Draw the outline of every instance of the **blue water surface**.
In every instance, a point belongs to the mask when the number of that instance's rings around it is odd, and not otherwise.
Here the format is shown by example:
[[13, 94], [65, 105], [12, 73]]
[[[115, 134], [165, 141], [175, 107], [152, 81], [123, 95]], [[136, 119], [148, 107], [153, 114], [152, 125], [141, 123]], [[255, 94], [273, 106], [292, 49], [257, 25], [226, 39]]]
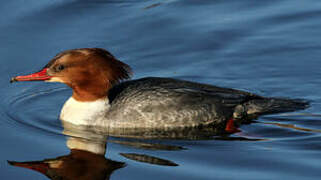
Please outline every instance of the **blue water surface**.
[[[250, 124], [241, 126], [241, 132], [226, 138], [215, 138], [199, 140], [184, 139], [176, 140], [151, 140], [147, 142], [181, 147], [177, 150], [141, 148], [122, 144], [115, 140], [108, 143], [105, 157], [112, 160], [126, 163], [125, 167], [119, 169], [112, 173], [111, 179], [254, 179], [320, 179], [321, 175], [321, 103], [320, 67], [321, 45], [321, 1], [280, 0], [260, 1], [243, 0], [239, 1], [207, 0], [78, 0], [14, 0], [1, 2], [0, 11], [0, 86], [0, 179], [49, 179], [37, 172], [8, 165], [7, 160], [22, 161], [36, 161], [65, 155], [69, 153], [58, 116], [62, 105], [71, 94], [71, 90], [63, 84], [38, 82], [9, 84], [9, 80], [13, 76], [38, 71], [56, 54], [62, 50], [87, 47], [98, 47], [107, 49], [119, 59], [130, 65], [134, 71], [134, 78], [149, 76], [170, 77], [206, 83], [253, 92], [261, 95], [305, 99], [311, 101], [310, 108], [296, 112], [262, 116]], [[142, 154], [171, 161], [178, 166], [162, 165], [139, 161], [124, 157], [119, 153], [131, 153]]]

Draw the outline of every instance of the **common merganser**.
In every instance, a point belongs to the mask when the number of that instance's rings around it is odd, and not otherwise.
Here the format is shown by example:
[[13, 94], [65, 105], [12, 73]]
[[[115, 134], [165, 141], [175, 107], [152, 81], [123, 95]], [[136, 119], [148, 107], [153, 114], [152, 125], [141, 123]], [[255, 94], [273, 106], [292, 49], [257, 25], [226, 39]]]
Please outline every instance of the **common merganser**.
[[212, 125], [215, 127], [220, 127], [233, 126], [233, 122], [237, 120], [241, 121], [258, 115], [291, 111], [308, 108], [308, 103], [302, 100], [292, 100], [288, 99], [264, 97], [251, 93], [227, 88], [223, 88], [210, 85], [169, 78], [149, 77], [140, 79], [123, 81], [130, 78], [131, 74], [131, 68], [126, 64], [116, 59], [112, 54], [105, 50], [100, 48], [85, 48], [64, 51], [55, 56], [41, 71], [25, 76], [18, 76], [11, 79], [11, 82], [20, 81], [36, 81], [59, 82], [64, 83], [71, 87], [73, 91], [72, 96], [65, 103], [61, 111], [60, 119], [76, 125], [82, 125], [99, 126], [109, 128], [163, 128], [192, 127]]

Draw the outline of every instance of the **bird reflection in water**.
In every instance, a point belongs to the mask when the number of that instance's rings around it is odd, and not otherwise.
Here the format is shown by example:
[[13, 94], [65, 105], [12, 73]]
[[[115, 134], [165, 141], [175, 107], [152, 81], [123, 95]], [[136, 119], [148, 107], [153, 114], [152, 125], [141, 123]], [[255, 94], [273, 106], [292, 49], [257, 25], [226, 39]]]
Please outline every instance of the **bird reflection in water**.
[[106, 136], [87, 132], [82, 129], [71, 129], [67, 126], [64, 126], [64, 134], [68, 135], [66, 143], [70, 150], [70, 154], [50, 159], [45, 159], [40, 161], [20, 162], [8, 161], [9, 164], [14, 166], [26, 168], [39, 172], [45, 175], [49, 178], [53, 180], [98, 180], [104, 180], [109, 179], [110, 175], [116, 170], [125, 166], [125, 163], [121, 162], [114, 161], [106, 158], [105, 156], [107, 139]]
[[[13, 166], [27, 168], [41, 173], [54, 180], [96, 180], [104, 180], [109, 179], [112, 173], [116, 170], [125, 167], [126, 163], [107, 159], [105, 156], [107, 145], [107, 135], [105, 134], [93, 133], [90, 127], [80, 126], [75, 126], [67, 123], [63, 123], [64, 129], [63, 134], [67, 135], [66, 145], [70, 150], [70, 154], [50, 159], [46, 159], [39, 161], [18, 162], [14, 161], [8, 161], [9, 164]], [[119, 154], [128, 159], [145, 163], [167, 166], [177, 166], [179, 165], [169, 160], [168, 160], [143, 154], [129, 153], [121, 153]], [[145, 143], [141, 142], [113, 140], [112, 142], [127, 146], [152, 150], [158, 149], [159, 150], [181, 150], [185, 148], [168, 145]]]
[[10, 164], [14, 166], [28, 168], [39, 172], [45, 175], [49, 178], [53, 180], [94, 180], [103, 180], [108, 179], [114, 170], [124, 167], [124, 163], [111, 160], [105, 158], [104, 155], [98, 154], [93, 153], [88, 151], [75, 149], [71, 149], [70, 154], [51, 159], [47, 159], [40, 161], [23, 162], [19, 162], [9, 161], [9, 165]]

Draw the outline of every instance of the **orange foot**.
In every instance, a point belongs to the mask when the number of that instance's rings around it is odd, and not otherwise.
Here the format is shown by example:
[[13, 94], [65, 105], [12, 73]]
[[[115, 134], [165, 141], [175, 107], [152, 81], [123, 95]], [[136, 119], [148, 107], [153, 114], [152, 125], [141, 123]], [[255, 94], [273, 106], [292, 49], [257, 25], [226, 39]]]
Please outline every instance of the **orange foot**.
[[236, 127], [235, 127], [234, 123], [234, 119], [232, 118], [230, 119], [229, 119], [226, 125], [225, 130], [226, 132], [231, 133], [236, 133], [241, 131]]

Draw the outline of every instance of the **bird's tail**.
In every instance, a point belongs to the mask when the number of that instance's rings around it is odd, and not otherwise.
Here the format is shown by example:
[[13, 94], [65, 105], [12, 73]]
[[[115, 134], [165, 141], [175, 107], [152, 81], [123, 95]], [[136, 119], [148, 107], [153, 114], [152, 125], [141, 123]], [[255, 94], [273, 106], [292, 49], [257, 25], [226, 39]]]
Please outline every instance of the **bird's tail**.
[[309, 107], [309, 102], [305, 100], [297, 99], [274, 98], [273, 98], [256, 98], [258, 99], [253, 99], [246, 102], [235, 107], [233, 115], [234, 120], [235, 119], [244, 119], [242, 120], [255, 118], [259, 115], [278, 113], [284, 112], [288, 112], [305, 109]]
[[245, 108], [247, 116], [248, 115], [257, 115], [270, 114], [275, 113], [288, 112], [305, 109], [309, 107], [309, 102], [305, 100], [299, 99], [295, 99], [275, 98], [263, 98], [261, 99], [254, 99], [247, 102], [243, 104], [244, 109]]

